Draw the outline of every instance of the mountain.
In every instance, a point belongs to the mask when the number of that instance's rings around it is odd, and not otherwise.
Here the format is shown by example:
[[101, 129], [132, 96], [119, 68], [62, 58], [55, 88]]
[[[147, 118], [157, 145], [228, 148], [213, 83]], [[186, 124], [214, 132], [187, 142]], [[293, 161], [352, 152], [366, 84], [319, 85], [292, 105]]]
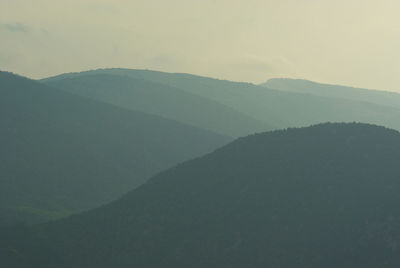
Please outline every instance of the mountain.
[[256, 120], [222, 104], [204, 97], [166, 85], [122, 75], [104, 73], [106, 74], [83, 74], [79, 76], [48, 81], [44, 80], [48, 85], [76, 94], [102, 101], [122, 107], [161, 116], [181, 122], [216, 132], [224, 135], [236, 137], [272, 129], [267, 124]]
[[123, 109], [51, 88], [35, 81], [4, 72], [0, 72], [0, 225], [9, 224], [22, 221], [35, 222], [64, 216], [74, 212], [96, 207], [115, 199], [144, 182], [147, 178], [168, 167], [206, 153], [228, 142], [230, 138], [163, 118]]
[[4, 230], [0, 236], [0, 267], [187, 267], [400, 267], [400, 213], [398, 206], [400, 199], [400, 167], [397, 162], [400, 157], [400, 132], [377, 126], [353, 123], [349, 124], [323, 124], [305, 128], [283, 130], [253, 135], [239, 139], [203, 157], [186, 162], [159, 174], [118, 200], [106, 206], [52, 223]]
[[331, 97], [345, 99], [368, 102], [393, 107], [400, 108], [400, 94], [394, 92], [382, 91], [358, 88], [335, 85], [323, 84], [301, 79], [295, 79], [273, 78], [275, 79], [270, 79], [265, 83], [260, 86], [262, 86], [284, 91], [311, 94], [318, 96]]
[[42, 80], [47, 83], [67, 78], [78, 77], [91, 74], [107, 74], [127, 76], [173, 87], [178, 89], [219, 103], [232, 109], [264, 123], [268, 126], [276, 128], [298, 127], [325, 122], [361, 122], [382, 125], [400, 130], [400, 108], [377, 104], [361, 100], [347, 99], [278, 90], [259, 86], [248, 83], [241, 83], [215, 79], [187, 74], [178, 74], [144, 70], [114, 69], [101, 69], [86, 72], [66, 74]]

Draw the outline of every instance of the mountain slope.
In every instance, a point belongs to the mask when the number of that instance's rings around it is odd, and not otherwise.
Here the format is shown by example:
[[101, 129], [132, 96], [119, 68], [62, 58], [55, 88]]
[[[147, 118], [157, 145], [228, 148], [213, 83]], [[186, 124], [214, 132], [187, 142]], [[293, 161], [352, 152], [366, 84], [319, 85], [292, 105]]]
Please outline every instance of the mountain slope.
[[216, 267], [399, 267], [400, 215], [398, 208], [400, 200], [400, 169], [398, 162], [400, 155], [400, 132], [375, 126], [360, 124], [323, 124], [306, 128], [277, 131], [241, 138], [209, 155], [185, 163], [161, 173], [119, 200], [104, 207], [56, 222], [32, 227], [4, 231], [0, 236], [0, 266], [9, 267]]
[[196, 128], [158, 117], [127, 110], [56, 90], [31, 80], [0, 71], [0, 142], [2, 150], [0, 152], [0, 225], [21, 221], [35, 222], [64, 215], [98, 206], [119, 197], [124, 193], [143, 183], [147, 178], [164, 169], [180, 162], [208, 152], [227, 142], [229, 138]]
[[390, 106], [400, 108], [400, 94], [392, 92], [374, 90], [350, 87], [335, 85], [323, 84], [301, 79], [269, 79], [267, 82], [261, 85], [265, 87], [284, 91], [311, 94], [318, 96], [330, 97], [360, 101], [364, 101], [381, 105]]
[[210, 130], [229, 136], [240, 136], [271, 129], [266, 124], [238, 112], [217, 102], [170, 86], [125, 76], [112, 74], [88, 74], [77, 77], [66, 78], [59, 80], [47, 81], [48, 85], [73, 93], [120, 106], [126, 108], [141, 111], [152, 114], [158, 115], [187, 124]]
[[400, 130], [400, 109], [367, 102], [348, 99], [341, 99], [294, 92], [286, 92], [262, 87], [247, 83], [240, 83], [203, 77], [187, 74], [177, 74], [143, 70], [115, 69], [99, 69], [99, 70], [62, 75], [44, 80], [48, 82], [66, 78], [77, 77], [90, 74], [117, 74], [168, 85], [190, 93], [198, 95], [220, 103], [266, 124], [279, 128], [302, 126], [330, 121], [331, 122], [361, 122], [382, 125]]

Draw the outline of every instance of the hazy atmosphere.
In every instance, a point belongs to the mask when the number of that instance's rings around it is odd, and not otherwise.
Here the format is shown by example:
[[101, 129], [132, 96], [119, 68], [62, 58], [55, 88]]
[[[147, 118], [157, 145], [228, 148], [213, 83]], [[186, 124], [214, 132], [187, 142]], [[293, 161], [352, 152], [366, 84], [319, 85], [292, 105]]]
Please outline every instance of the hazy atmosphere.
[[238, 81], [261, 83], [272, 77], [302, 78], [322, 82], [385, 90], [400, 91], [400, 19], [398, 15], [400, 2], [396, 0], [340, 0], [336, 1], [316, 0], [249, 0], [245, 1], [219, 0], [150, 0], [144, 1], [112, 0], [0, 0], [0, 68], [33, 78], [42, 78], [61, 73], [108, 67], [150, 69], [171, 72], [183, 72]]
[[400, 25], [398, 0], [282, 0], [278, 1], [188, 0], [142, 0], [0, 0], [0, 268], [124, 268], [129, 267], [158, 268], [162, 267], [185, 268], [314, 268], [329, 267], [400, 268]]

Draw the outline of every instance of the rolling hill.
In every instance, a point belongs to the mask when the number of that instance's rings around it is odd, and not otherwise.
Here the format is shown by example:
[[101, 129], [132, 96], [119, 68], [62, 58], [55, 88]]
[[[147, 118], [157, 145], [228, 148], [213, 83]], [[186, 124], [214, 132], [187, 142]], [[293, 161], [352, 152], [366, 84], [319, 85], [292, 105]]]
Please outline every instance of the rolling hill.
[[306, 93], [318, 96], [330, 97], [342, 99], [346, 99], [373, 103], [381, 105], [390, 106], [400, 108], [400, 94], [394, 92], [382, 91], [358, 88], [318, 83], [306, 80], [298, 79], [274, 78], [276, 79], [270, 79], [261, 85], [265, 87], [284, 91], [302, 93]]
[[175, 88], [171, 86], [122, 75], [114, 74], [90, 74], [56, 80], [47, 81], [46, 84], [69, 92], [119, 106], [125, 108], [161, 116], [187, 124], [195, 126], [229, 136], [237, 137], [271, 129], [267, 124], [256, 120], [222, 104], [212, 100]]
[[17, 227], [5, 230], [0, 235], [0, 267], [100, 267], [273, 267], [400, 267], [400, 213], [398, 209], [400, 185], [400, 133], [386, 128], [363, 124], [322, 124], [311, 127], [270, 132], [241, 138], [205, 156], [179, 165], [159, 174], [120, 199], [104, 207], [51, 223], [28, 227]]
[[228, 137], [159, 117], [120, 108], [57, 90], [32, 80], [4, 72], [0, 72], [0, 225], [22, 222], [36, 222], [61, 217], [74, 212], [96, 207], [115, 199], [144, 182], [147, 178], [168, 167], [211, 151], [229, 141]]
[[400, 108], [368, 102], [363, 99], [346, 99], [329, 96], [321, 96], [296, 92], [283, 91], [259, 86], [247, 83], [241, 83], [215, 79], [187, 74], [178, 74], [144, 70], [114, 69], [100, 69], [92, 71], [66, 74], [42, 80], [42, 82], [49, 83], [62, 79], [79, 77], [91, 74], [107, 74], [127, 76], [173, 87], [186, 92], [203, 97], [226, 106], [274, 128], [300, 127], [325, 122], [361, 122], [382, 125], [400, 130]]

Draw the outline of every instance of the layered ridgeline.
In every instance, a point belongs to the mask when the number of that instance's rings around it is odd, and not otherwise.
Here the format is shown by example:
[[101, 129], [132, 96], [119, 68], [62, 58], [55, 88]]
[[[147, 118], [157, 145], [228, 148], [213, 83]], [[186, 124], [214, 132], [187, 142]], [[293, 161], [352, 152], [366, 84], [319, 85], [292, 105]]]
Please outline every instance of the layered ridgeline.
[[269, 80], [261, 85], [265, 87], [290, 92], [304, 93], [311, 94], [318, 96], [330, 97], [344, 99], [363, 101], [393, 107], [400, 108], [400, 94], [394, 92], [382, 91], [358, 88], [335, 85], [323, 84], [301, 79], [274, 78]]
[[400, 185], [400, 133], [386, 128], [362, 124], [323, 124], [306, 128], [285, 130], [253, 135], [238, 140], [206, 156], [181, 164], [158, 175], [117, 201], [98, 209], [55, 222], [31, 227], [6, 230], [0, 236], [0, 267], [226, 267], [400, 267], [400, 212], [398, 208]]
[[[384, 103], [372, 103], [363, 98], [355, 98], [351, 99], [337, 98], [315, 94], [305, 94], [301, 92], [292, 92], [267, 88], [247, 83], [240, 83], [203, 77], [187, 74], [175, 74], [143, 70], [115, 69], [101, 69], [99, 70], [78, 73], [66, 74], [43, 80], [45, 83], [64, 84], [59, 80], [76, 78], [89, 75], [102, 74], [126, 76], [168, 86], [214, 101], [246, 115], [271, 127], [282, 128], [307, 125], [325, 122], [359, 122], [372, 123], [398, 129], [400, 130], [400, 111], [399, 107], [388, 106]], [[188, 113], [186, 109], [182, 113]]]
[[103, 74], [95, 74], [90, 73], [77, 76], [55, 80], [43, 80], [49, 85], [73, 93], [120, 106], [125, 108], [137, 110], [161, 116], [206, 129], [225, 135], [236, 137], [262, 131], [270, 130], [271, 127], [264, 123], [215, 101], [171, 86], [126, 76], [105, 73]]
[[229, 141], [227, 137], [158, 117], [127, 110], [60, 91], [31, 80], [0, 71], [0, 225], [22, 222], [34, 222], [63, 216], [69, 213], [95, 207], [115, 199], [144, 182], [147, 178], [168, 167], [211, 151]]

